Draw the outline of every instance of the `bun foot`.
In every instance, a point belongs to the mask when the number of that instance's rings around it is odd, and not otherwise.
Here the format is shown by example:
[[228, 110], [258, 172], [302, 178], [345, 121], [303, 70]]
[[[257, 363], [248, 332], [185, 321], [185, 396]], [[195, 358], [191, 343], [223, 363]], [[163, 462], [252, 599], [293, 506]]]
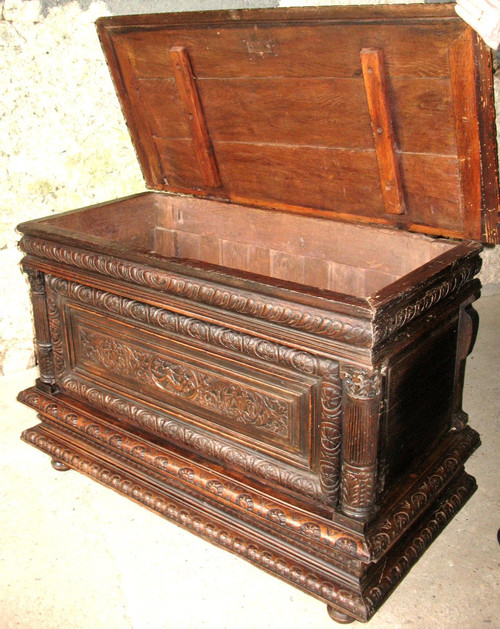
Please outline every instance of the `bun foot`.
[[61, 472], [71, 470], [69, 469], [72, 469], [62, 462], [56, 459], [52, 459], [51, 462], [52, 467], [56, 470]]
[[328, 604], [327, 609], [329, 615], [335, 622], [343, 624], [349, 624], [351, 623], [356, 619], [336, 609], [329, 605]]

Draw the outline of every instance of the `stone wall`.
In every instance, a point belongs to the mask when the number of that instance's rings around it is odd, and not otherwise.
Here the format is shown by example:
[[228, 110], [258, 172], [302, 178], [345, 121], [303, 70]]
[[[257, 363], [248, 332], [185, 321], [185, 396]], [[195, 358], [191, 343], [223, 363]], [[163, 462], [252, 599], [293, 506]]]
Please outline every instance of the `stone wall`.
[[[278, 1], [206, 0], [202, 2], [165, 0], [133, 1], [0, 0], [0, 138], [0, 175], [2, 183], [0, 190], [0, 374], [22, 370], [33, 364], [31, 325], [27, 287], [18, 268], [20, 254], [15, 245], [19, 237], [14, 228], [19, 222], [142, 191], [144, 184], [95, 32], [94, 23], [99, 16], [120, 13], [276, 6]], [[487, 251], [483, 282], [488, 283], [500, 282], [500, 254]], [[344, 0], [336, 4], [363, 4], [362, 0]]]

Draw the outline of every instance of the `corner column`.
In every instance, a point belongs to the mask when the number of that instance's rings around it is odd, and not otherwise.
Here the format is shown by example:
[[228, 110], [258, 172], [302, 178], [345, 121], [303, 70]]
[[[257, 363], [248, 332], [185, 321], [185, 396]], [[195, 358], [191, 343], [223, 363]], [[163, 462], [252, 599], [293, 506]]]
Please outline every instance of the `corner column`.
[[341, 510], [345, 515], [361, 519], [366, 518], [375, 506], [377, 483], [377, 464], [379, 425], [381, 406], [381, 378], [379, 370], [371, 374], [354, 367], [344, 367], [340, 372], [343, 384], [342, 464], [341, 469]]
[[38, 270], [30, 267], [22, 267], [27, 276], [30, 284], [30, 290], [33, 309], [33, 314], [35, 333], [35, 349], [39, 370], [40, 377], [37, 380], [37, 386], [49, 393], [54, 392], [56, 387], [55, 382], [55, 375], [48, 319], [44, 274]]

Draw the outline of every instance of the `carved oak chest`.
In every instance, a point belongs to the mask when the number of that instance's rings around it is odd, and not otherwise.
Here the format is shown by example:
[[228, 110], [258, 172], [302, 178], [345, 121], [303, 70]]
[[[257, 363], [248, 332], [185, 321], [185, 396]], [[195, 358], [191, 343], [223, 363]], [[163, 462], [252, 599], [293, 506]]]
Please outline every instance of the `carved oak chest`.
[[40, 378], [18, 398], [38, 411], [42, 423], [24, 433], [22, 438], [50, 455], [56, 469], [76, 469], [322, 600], [338, 622], [367, 621], [476, 488], [462, 465], [480, 442], [461, 406], [465, 364], [478, 326], [471, 303], [479, 296], [480, 241], [497, 241], [498, 186], [490, 53], [449, 5], [235, 11], [104, 18], [97, 28], [150, 192], [21, 225], [24, 270], [30, 278]]

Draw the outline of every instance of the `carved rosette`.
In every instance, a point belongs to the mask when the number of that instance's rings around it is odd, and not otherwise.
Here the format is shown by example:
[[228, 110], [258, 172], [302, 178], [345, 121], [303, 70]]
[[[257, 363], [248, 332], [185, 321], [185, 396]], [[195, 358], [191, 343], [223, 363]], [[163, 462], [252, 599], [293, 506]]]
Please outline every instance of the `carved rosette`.
[[[285, 537], [293, 536], [303, 545], [308, 545], [308, 540], [312, 541], [311, 550], [321, 554], [326, 553], [333, 559], [337, 556], [337, 552], [343, 554], [343, 562], [367, 558], [365, 549], [358, 536], [348, 532], [342, 527], [336, 527], [335, 523], [320, 517], [316, 518], [289, 506], [278, 509], [276, 503], [245, 485], [232, 480], [193, 461], [186, 465], [186, 459], [144, 439], [128, 433], [100, 418], [86, 416], [72, 406], [52, 397], [46, 397], [33, 387], [20, 393], [18, 400], [40, 412], [44, 425], [56, 422], [59, 431], [67, 429], [78, 432], [82, 438], [90, 438], [96, 447], [113, 450], [116, 454], [128, 456], [137, 464], [147, 467], [149, 475], [155, 475], [164, 480], [168, 477], [170, 482], [178, 478], [188, 483], [197, 492], [201, 491], [217, 495], [219, 503], [224, 502], [226, 506], [244, 510], [264, 520], [278, 524]], [[185, 482], [181, 487], [186, 490]]]
[[341, 509], [347, 515], [358, 518], [366, 518], [374, 508], [376, 496], [376, 479], [381, 387], [381, 376], [379, 371], [370, 374], [358, 368], [347, 367], [340, 370], [340, 374], [343, 380], [344, 389], [343, 402], [343, 422], [342, 433], [343, 457], [341, 475]]
[[370, 531], [367, 539], [372, 559], [379, 559], [387, 549], [419, 516], [436, 498], [437, 494], [443, 491], [452, 477], [459, 473], [465, 462], [480, 444], [480, 439], [478, 434], [467, 425], [457, 437], [453, 437], [453, 446], [447, 451], [446, 456], [438, 461], [435, 466], [430, 469], [428, 474], [411, 488], [393, 508], [387, 517], [376, 524]]

